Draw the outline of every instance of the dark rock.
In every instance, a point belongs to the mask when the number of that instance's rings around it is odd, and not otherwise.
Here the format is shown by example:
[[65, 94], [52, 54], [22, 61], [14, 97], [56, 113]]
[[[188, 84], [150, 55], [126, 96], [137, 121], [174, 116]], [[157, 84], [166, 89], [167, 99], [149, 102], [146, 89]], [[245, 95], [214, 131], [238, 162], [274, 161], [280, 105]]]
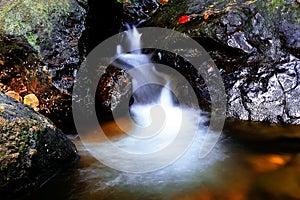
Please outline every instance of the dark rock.
[[0, 46], [1, 51], [0, 56], [2, 63], [0, 74], [0, 91], [4, 92], [13, 91], [20, 95], [23, 99], [28, 94], [35, 94], [39, 101], [38, 111], [54, 119], [55, 122], [59, 122], [64, 119], [56, 117], [60, 116], [68, 110], [70, 106], [70, 96], [53, 87], [53, 78], [39, 57], [37, 52], [31, 46], [24, 37], [18, 36], [7, 36], [0, 33], [0, 37], [1, 41]]
[[102, 76], [98, 84], [96, 92], [96, 103], [99, 119], [103, 119], [104, 117], [103, 112], [106, 113], [111, 113], [117, 106], [121, 106], [119, 104], [125, 100], [123, 99], [130, 98], [131, 90], [132, 89], [131, 78], [126, 72], [126, 71], [111, 65], [106, 68], [105, 71], [101, 72]]
[[[224, 83], [228, 97], [228, 117], [232, 117], [243, 120], [262, 121], [274, 123], [283, 123], [300, 124], [299, 117], [299, 95], [300, 91], [299, 82], [299, 42], [296, 36], [299, 32], [299, 16], [300, 18], [299, 5], [294, 1], [272, 1], [268, 2], [262, 1], [253, 1], [241, 0], [236, 2], [228, 1], [204, 1], [200, 0], [186, 1], [173, 0], [167, 6], [161, 7], [144, 26], [153, 26], [164, 27], [186, 33], [192, 37], [202, 45], [209, 53], [217, 65], [223, 77]], [[196, 85], [195, 81], [198, 77], [189, 70], [184, 70], [185, 63], [182, 68], [180, 64], [179, 65], [183, 72], [192, 78], [188, 79]], [[203, 102], [209, 102], [209, 95], [202, 92], [199, 88], [204, 88], [198, 84], [198, 89], [195, 87], [197, 93], [205, 97], [201, 97], [208, 100]], [[184, 24], [179, 24], [178, 19], [184, 15], [188, 15], [191, 20]], [[205, 103], [201, 107], [206, 107]]]
[[137, 1], [130, 1], [123, 4], [124, 10], [122, 18], [123, 23], [137, 26], [146, 22], [151, 19], [151, 16], [156, 12], [160, 5], [156, 0], [139, 0]]
[[[0, 83], [2, 83], [1, 91], [13, 90], [19, 93], [22, 97], [29, 93], [33, 93], [39, 98], [40, 104], [40, 112], [46, 115], [58, 124], [66, 123], [70, 123], [71, 111], [71, 93], [74, 80], [77, 70], [82, 61], [82, 54], [79, 40], [85, 27], [84, 26], [86, 11], [80, 5], [86, 6], [85, 1], [80, 1], [80, 4], [74, 0], [56, 1], [26, 1], [20, 2], [4, 0], [0, 2], [0, 38], [1, 36], [0, 55], [1, 67], [5, 69], [1, 73]], [[61, 116], [65, 116], [64, 120]]]
[[49, 119], [37, 113], [30, 108], [1, 93], [0, 94], [0, 178], [0, 190], [1, 198], [11, 197], [15, 197], [28, 192], [32, 192], [56, 174], [58, 170], [70, 165], [79, 159], [75, 145], [58, 129], [54, 125]]
[[88, 5], [86, 22], [85, 26], [86, 26], [82, 40], [85, 50], [84, 55], [87, 56], [95, 47], [106, 39], [118, 33], [121, 27], [121, 16], [123, 12], [123, 4], [119, 3], [116, 1], [107, 1], [91, 0], [87, 0]]

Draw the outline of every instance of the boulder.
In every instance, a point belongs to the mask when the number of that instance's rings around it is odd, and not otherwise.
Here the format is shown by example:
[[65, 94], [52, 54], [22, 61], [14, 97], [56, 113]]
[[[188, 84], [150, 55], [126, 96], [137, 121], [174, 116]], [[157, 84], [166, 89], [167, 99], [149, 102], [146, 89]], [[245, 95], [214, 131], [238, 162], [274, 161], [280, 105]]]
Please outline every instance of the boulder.
[[[80, 39], [85, 28], [86, 9], [82, 7], [86, 5], [85, 1], [65, 0], [62, 1], [58, 0], [50, 1], [44, 0], [40, 1], [36, 0], [14, 1], [4, 0], [0, 2], [0, 91], [4, 92], [13, 91], [19, 94], [22, 98], [28, 94], [32, 94], [36, 95], [40, 103], [38, 108], [40, 112], [48, 116], [57, 124], [67, 123], [68, 117], [71, 117], [71, 93], [75, 75], [82, 61], [82, 51]], [[64, 119], [57, 116], [64, 116]]]
[[[300, 85], [299, 87], [300, 67], [299, 42], [300, 24], [299, 19], [300, 15], [299, 4], [294, 1], [251, 1], [245, 0], [237, 1], [209, 1], [197, 0], [187, 1], [173, 0], [158, 9], [151, 19], [140, 26], [147, 26], [164, 27], [182, 32], [187, 34], [197, 41], [206, 49], [213, 59], [221, 72], [226, 90], [228, 105], [227, 116], [242, 120], [261, 121], [273, 123], [300, 124], [299, 101]], [[198, 96], [207, 100], [200, 106], [205, 107], [209, 99], [209, 94], [203, 90], [197, 75], [185, 70], [190, 82], [194, 86]], [[188, 20], [182, 20], [183, 15]], [[182, 66], [179, 62], [176, 66]]]
[[59, 170], [76, 162], [79, 157], [75, 145], [47, 118], [36, 112], [30, 107], [23, 104], [1, 93], [0, 94], [0, 190], [1, 198], [10, 197], [14, 197], [32, 191], [40, 186], [56, 174]]

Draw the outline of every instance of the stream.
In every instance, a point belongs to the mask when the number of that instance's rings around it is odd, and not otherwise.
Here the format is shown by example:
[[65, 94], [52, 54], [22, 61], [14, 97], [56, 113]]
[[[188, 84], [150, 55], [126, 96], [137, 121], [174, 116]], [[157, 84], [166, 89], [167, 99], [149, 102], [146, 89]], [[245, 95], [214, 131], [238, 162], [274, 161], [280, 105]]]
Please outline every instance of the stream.
[[[164, 84], [170, 84], [167, 74], [159, 73], [152, 64], [141, 68], [142, 63], [149, 63], [151, 59], [139, 51], [131, 53], [122, 53], [119, 46], [118, 54], [122, 62], [134, 67], [138, 76], [134, 77], [133, 86], [135, 104], [130, 106], [130, 115], [110, 121], [101, 123], [101, 130], [106, 134], [99, 137], [98, 130], [86, 130], [73, 140], [78, 150], [80, 157], [79, 162], [71, 168], [64, 170], [30, 197], [30, 199], [60, 199], [83, 200], [114, 200], [118, 199], [127, 200], [141, 199], [145, 200], [158, 199], [168, 200], [187, 199], [207, 200], [212, 199], [231, 199], [235, 200], [254, 199], [300, 199], [300, 158], [299, 127], [295, 126], [272, 125], [268, 124], [251, 122], [244, 122], [227, 119], [221, 135], [215, 144], [214, 134], [208, 130], [209, 118], [208, 114], [198, 109], [190, 108], [175, 104], [170, 91]], [[132, 50], [140, 47], [140, 34], [134, 29], [126, 33]], [[147, 87], [141, 91], [138, 90], [140, 82], [145, 83], [147, 79], [151, 81], [156, 80], [164, 86], [160, 89]], [[212, 150], [205, 157], [199, 157], [200, 148], [209, 149], [213, 146]], [[154, 90], [158, 95], [144, 95]], [[78, 119], [80, 123], [82, 115]]]
[[[287, 127], [265, 125], [264, 130], [261, 124], [238, 122], [226, 122], [222, 137], [209, 155], [203, 159], [199, 159], [192, 150], [187, 152], [178, 160], [165, 168], [153, 172], [137, 174], [121, 172], [106, 166], [93, 157], [81, 142], [79, 138], [73, 140], [77, 147], [81, 158], [77, 165], [63, 171], [56, 177], [31, 196], [31, 199], [72, 199], [76, 200], [109, 199], [143, 199], [147, 200], [154, 199], [264, 199], [270, 198], [275, 199], [298, 199], [299, 195], [300, 160], [299, 151], [299, 143], [290, 141], [279, 143], [274, 138], [252, 137], [258, 139], [250, 141], [246, 138], [250, 133], [271, 135], [276, 138], [280, 135], [287, 135], [296, 136], [300, 134], [299, 129], [293, 126]], [[105, 132], [114, 136], [120, 131], [114, 122], [108, 122], [102, 125]], [[239, 136], [247, 136], [242, 138]]]
[[[36, 109], [50, 119], [65, 133], [75, 133], [67, 136], [76, 146], [80, 158], [78, 162], [59, 170], [39, 188], [30, 190], [37, 180], [33, 155], [63, 158], [62, 154], [48, 152], [48, 143], [39, 143], [39, 134], [44, 137], [44, 129], [34, 135], [36, 143], [28, 139], [26, 144], [29, 150], [23, 148], [23, 141], [18, 144], [30, 159], [23, 159], [17, 151], [8, 151], [7, 155], [22, 161], [12, 163], [17, 170], [6, 170], [10, 172], [21, 171], [25, 178], [16, 177], [16, 183], [31, 191], [26, 194], [22, 193], [15, 199], [22, 200], [183, 200], [223, 200], [300, 199], [300, 126], [286, 124], [300, 124], [300, 86], [299, 33], [299, 0], [273, 1], [205, 1], [201, 0], [181, 1], [177, 0], [143, 1], [67, 1], [60, 7], [61, 2], [15, 1], [4, 0], [0, 7], [4, 10], [0, 29], [5, 28], [0, 34], [3, 45], [0, 61], [1, 74], [0, 87], [2, 92], [18, 95], [19, 102], [29, 94], [34, 93], [39, 101]], [[208, 120], [219, 114], [224, 116], [225, 124], [220, 120]], [[43, 173], [48, 171], [44, 162], [36, 162], [44, 164], [37, 167]], [[7, 147], [12, 147], [10, 140], [17, 141], [17, 137], [11, 136], [7, 142]], [[41, 8], [49, 4], [49, 9], [40, 16]], [[201, 43], [209, 53], [200, 51], [197, 45]], [[133, 24], [146, 27], [140, 33]], [[4, 181], [11, 182], [10, 176], [2, 176]], [[128, 31], [110, 36], [124, 28]], [[200, 156], [203, 149], [209, 153], [203, 157]], [[99, 124], [104, 134], [99, 137]], [[86, 69], [92, 66], [96, 68], [92, 72]], [[162, 34], [162, 29], [171, 31]], [[111, 111], [115, 120], [110, 120]], [[12, 133], [20, 134], [12, 128]], [[26, 186], [27, 180], [33, 184]], [[228, 114], [225, 121], [225, 109]], [[175, 31], [182, 33], [182, 38]], [[220, 132], [217, 125], [223, 128]], [[194, 63], [199, 58], [199, 63]]]

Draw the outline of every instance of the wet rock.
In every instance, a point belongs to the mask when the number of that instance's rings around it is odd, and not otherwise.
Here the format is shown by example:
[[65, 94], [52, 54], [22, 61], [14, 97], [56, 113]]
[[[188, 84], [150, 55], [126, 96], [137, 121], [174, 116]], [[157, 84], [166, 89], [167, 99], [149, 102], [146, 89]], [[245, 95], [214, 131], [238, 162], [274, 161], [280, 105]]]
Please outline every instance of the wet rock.
[[38, 108], [40, 112], [54, 119], [53, 121], [58, 122], [63, 119], [56, 117], [64, 115], [70, 105], [70, 96], [53, 87], [52, 76], [48, 73], [47, 68], [40, 59], [37, 53], [24, 37], [16, 36], [7, 36], [0, 33], [0, 38], [2, 42], [0, 44], [0, 59], [3, 63], [0, 72], [0, 91], [4, 93], [11, 91], [13, 91], [23, 99], [26, 95], [31, 93], [36, 95], [39, 100], [39, 104]]
[[232, 88], [228, 91], [229, 99], [228, 114], [244, 120], [263, 121], [278, 123], [282, 122], [286, 123], [297, 124], [299, 123], [299, 100], [299, 84], [298, 79], [299, 75], [296, 70], [300, 66], [299, 63], [300, 60], [292, 56], [289, 62], [275, 66], [269, 70], [265, 69], [259, 73], [254, 73], [251, 77], [246, 77], [236, 82]]
[[123, 4], [124, 9], [124, 13], [122, 17], [123, 24], [124, 23], [125, 23], [137, 26], [150, 20], [152, 15], [156, 12], [160, 5], [160, 4], [163, 5], [169, 2], [164, 0], [163, 1], [149, 0], [139, 0], [137, 1], [129, 1]]
[[[164, 27], [186, 33], [192, 37], [202, 45], [209, 53], [218, 67], [222, 75], [228, 98], [228, 117], [232, 117], [243, 120], [262, 121], [273, 123], [278, 123], [299, 124], [299, 79], [299, 37], [295, 37], [299, 32], [299, 16], [300, 18], [299, 5], [294, 1], [249, 1], [245, 0], [237, 1], [204, 1], [200, 0], [184, 1], [175, 0], [168, 3], [168, 6], [161, 7], [144, 26], [155, 26]], [[198, 87], [194, 87], [199, 96], [204, 95], [205, 102], [209, 102], [209, 94], [202, 93], [200, 88], [204, 88], [195, 81], [198, 77], [179, 65], [184, 73], [189, 74], [191, 83]], [[182, 16], [190, 16], [190, 21], [183, 24], [178, 23], [178, 19]]]
[[98, 84], [96, 94], [96, 100], [97, 102], [101, 102], [101, 104], [98, 108], [100, 113], [100, 110], [105, 110], [103, 111], [109, 112], [113, 111], [125, 98], [130, 98], [131, 91], [132, 87], [131, 78], [125, 71], [125, 70], [120, 69], [113, 66], [109, 66], [104, 72]]
[[247, 53], [253, 53], [251, 52], [256, 51], [256, 49], [250, 45], [247, 41], [245, 37], [245, 34], [241, 32], [237, 32], [229, 36], [229, 38], [227, 42], [228, 46], [235, 48], [241, 49], [242, 50]]
[[[15, 91], [22, 97], [30, 93], [34, 93], [40, 101], [39, 111], [58, 123], [62, 123], [60, 116], [71, 116], [71, 96], [70, 96], [76, 72], [82, 61], [82, 53], [80, 49], [80, 40], [84, 27], [86, 11], [82, 6], [86, 5], [84, 1], [80, 1], [80, 5], [76, 0], [54, 1], [12, 1], [4, 0], [0, 2], [0, 35], [1, 39], [0, 50], [0, 63], [3, 70], [1, 70], [0, 81], [3, 85], [0, 89], [2, 92], [6, 92], [10, 89]], [[64, 124], [68, 121], [64, 119]]]
[[29, 107], [1, 93], [0, 94], [0, 193], [2, 198], [14, 197], [24, 193], [33, 191], [47, 181], [61, 169], [77, 161], [78, 157], [77, 151], [75, 145], [70, 141], [66, 137], [60, 130], [56, 128], [52, 122], [47, 118], [35, 112]]
[[120, 29], [121, 25], [121, 16], [123, 12], [123, 4], [116, 1], [109, 1], [89, 0], [85, 0], [87, 3], [87, 14], [85, 28], [81, 40], [83, 47], [84, 55], [87, 56], [95, 47], [106, 39], [118, 33]]

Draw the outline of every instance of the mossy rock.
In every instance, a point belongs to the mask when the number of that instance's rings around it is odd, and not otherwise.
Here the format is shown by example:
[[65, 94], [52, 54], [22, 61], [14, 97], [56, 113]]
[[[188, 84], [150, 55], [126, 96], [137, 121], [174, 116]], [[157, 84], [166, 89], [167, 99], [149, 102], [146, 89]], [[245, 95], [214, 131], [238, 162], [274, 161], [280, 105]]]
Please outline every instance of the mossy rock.
[[71, 6], [70, 0], [55, 1], [51, 1], [43, 0], [39, 1], [35, 0], [22, 0], [10, 1], [4, 0], [0, 2], [0, 26], [7, 34], [14, 35], [22, 35], [26, 37], [29, 42], [36, 50], [40, 50], [39, 46], [41, 42], [47, 40], [47, 36], [50, 36], [52, 31], [54, 31], [56, 23], [68, 13]]
[[73, 0], [55, 0], [51, 1], [43, 0], [15, 0], [17, 1], [2, 0], [0, 3], [0, 31], [6, 35], [19, 36], [25, 37], [31, 46], [35, 49], [42, 60], [46, 62], [45, 65], [49, 65], [49, 68], [54, 67], [61, 67], [67, 63], [71, 63], [68, 65], [80, 65], [79, 40], [84, 29], [85, 29], [84, 25], [86, 10], [79, 5], [77, 1]]
[[19, 195], [21, 192], [24, 193], [31, 191], [38, 187], [54, 175], [59, 170], [77, 161], [79, 157], [75, 145], [58, 129], [54, 125], [49, 119], [37, 113], [29, 107], [24, 105], [1, 93], [0, 94], [0, 193], [2, 197]]
[[[71, 94], [76, 72], [80, 66], [82, 61], [82, 53], [80, 49], [80, 39], [85, 28], [86, 9], [81, 6], [86, 6], [86, 0], [80, 1], [80, 5], [76, 0], [27, 0], [23, 1], [19, 0], [14, 1], [6, 0], [0, 0], [0, 92], [5, 93], [9, 91], [17, 92], [22, 98], [26, 95], [32, 93], [36, 95], [40, 102], [39, 111], [43, 114], [50, 118], [57, 124], [61, 124], [62, 120], [71, 122]], [[66, 116], [67, 120], [61, 119], [57, 116]]]

